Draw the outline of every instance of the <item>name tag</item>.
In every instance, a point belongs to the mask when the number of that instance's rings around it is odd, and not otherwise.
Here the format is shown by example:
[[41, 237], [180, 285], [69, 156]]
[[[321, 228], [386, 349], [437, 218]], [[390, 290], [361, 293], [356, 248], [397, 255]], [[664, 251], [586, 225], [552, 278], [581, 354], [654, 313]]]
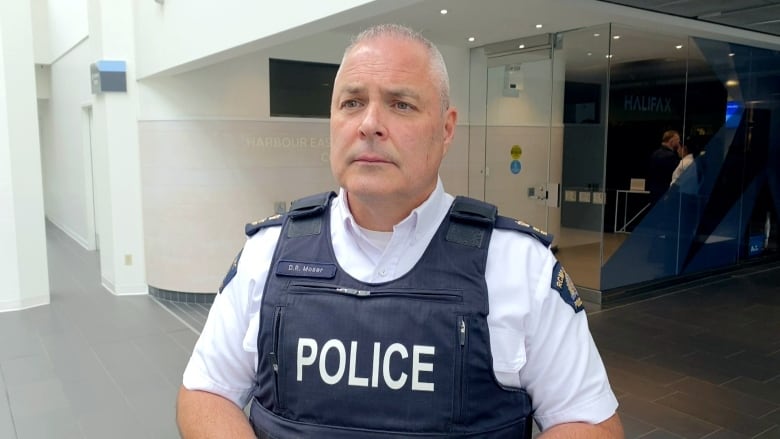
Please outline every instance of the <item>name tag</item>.
[[281, 260], [277, 263], [276, 274], [282, 276], [292, 276], [318, 278], [331, 278], [335, 277], [336, 271], [336, 264], [328, 264], [307, 262], [289, 261]]

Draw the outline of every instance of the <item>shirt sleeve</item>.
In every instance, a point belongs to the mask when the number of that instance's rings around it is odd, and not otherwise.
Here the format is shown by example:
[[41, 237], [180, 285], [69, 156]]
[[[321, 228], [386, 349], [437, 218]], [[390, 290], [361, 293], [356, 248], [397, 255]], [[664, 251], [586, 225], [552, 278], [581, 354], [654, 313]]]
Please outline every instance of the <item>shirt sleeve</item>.
[[533, 238], [514, 231], [494, 230], [489, 249], [486, 274], [488, 287], [490, 312], [488, 316], [494, 372], [501, 385], [526, 390], [531, 398], [536, 421], [543, 430], [562, 423], [575, 422], [599, 423], [613, 415], [617, 407], [617, 401], [610, 387], [604, 366], [589, 331], [586, 316], [578, 297], [569, 293], [575, 288], [547, 247]]
[[216, 297], [212, 305], [206, 322], [183, 374], [183, 386], [190, 390], [201, 390], [222, 396], [243, 408], [248, 402], [255, 383], [255, 375], [257, 360], [257, 348], [256, 343], [259, 326], [259, 310], [270, 263], [279, 233], [279, 227], [273, 227], [262, 231], [247, 241], [238, 262], [236, 274]]
[[[553, 277], [561, 274], [551, 253], [545, 249], [536, 284], [532, 286], [528, 316], [524, 320], [526, 337], [525, 342], [527, 361], [519, 373], [520, 382], [532, 398], [536, 421], [543, 430], [562, 423], [575, 422], [600, 423], [614, 414], [618, 404], [609, 384], [605, 368], [589, 330], [585, 311], [574, 305], [570, 291], [565, 288], [556, 289]], [[569, 288], [574, 288], [570, 281]]]

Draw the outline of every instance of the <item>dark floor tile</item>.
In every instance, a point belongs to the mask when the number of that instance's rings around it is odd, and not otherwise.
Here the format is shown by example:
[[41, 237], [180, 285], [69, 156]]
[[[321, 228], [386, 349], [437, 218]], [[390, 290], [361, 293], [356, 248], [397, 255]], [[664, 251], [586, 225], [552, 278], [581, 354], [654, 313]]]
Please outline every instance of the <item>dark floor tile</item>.
[[607, 367], [608, 375], [611, 386], [620, 394], [628, 394], [650, 401], [669, 395], [674, 392], [674, 390], [649, 380], [644, 379], [640, 376], [629, 373], [617, 368]]
[[770, 422], [774, 422], [775, 424], [780, 425], [780, 409], [779, 409], [762, 417], [762, 419], [766, 420]]
[[[657, 429], [653, 431], [639, 437], [641, 439], [681, 439], [684, 437], [669, 432], [661, 429]], [[628, 436], [625, 437], [628, 438]]]
[[780, 439], [780, 426], [775, 426], [775, 427], [759, 435], [752, 439]]
[[646, 360], [649, 363], [675, 372], [680, 375], [689, 376], [694, 376], [700, 379], [716, 384], [720, 384], [732, 380], [739, 375], [732, 372], [724, 372], [721, 368], [709, 363], [702, 358], [703, 354], [693, 354], [688, 356], [677, 356], [663, 355], [655, 356]]
[[780, 408], [778, 404], [772, 403], [763, 399], [753, 397], [747, 394], [703, 381], [690, 377], [688, 377], [683, 380], [673, 383], [669, 387], [690, 396], [712, 402], [732, 410], [748, 415], [754, 416], [759, 418]]
[[747, 436], [731, 431], [724, 429], [707, 436], [705, 439], [750, 439], [752, 436]]
[[713, 401], [708, 399], [681, 393], [677, 393], [660, 399], [655, 403], [666, 406], [731, 431], [748, 436], [753, 436], [766, 430], [772, 426], [768, 421], [763, 420], [726, 408], [718, 403], [719, 401]]
[[618, 411], [625, 435], [626, 439], [638, 438], [657, 429], [655, 426], [637, 419], [625, 413], [619, 408]]
[[724, 387], [746, 393], [758, 398], [761, 398], [776, 404], [780, 404], [780, 382], [770, 382], [766, 383], [757, 381], [746, 377], [740, 377], [723, 385]]
[[602, 358], [607, 366], [614, 369], [618, 369], [631, 374], [661, 385], [665, 385], [679, 380], [685, 377], [685, 375], [664, 367], [657, 366], [643, 361], [639, 361], [622, 355], [609, 352], [602, 352]]
[[664, 430], [685, 438], [701, 438], [722, 428], [718, 426], [707, 422], [666, 406], [645, 401], [639, 398], [631, 396], [626, 396], [619, 400], [622, 412], [627, 414], [634, 418], [646, 423], [656, 426]]

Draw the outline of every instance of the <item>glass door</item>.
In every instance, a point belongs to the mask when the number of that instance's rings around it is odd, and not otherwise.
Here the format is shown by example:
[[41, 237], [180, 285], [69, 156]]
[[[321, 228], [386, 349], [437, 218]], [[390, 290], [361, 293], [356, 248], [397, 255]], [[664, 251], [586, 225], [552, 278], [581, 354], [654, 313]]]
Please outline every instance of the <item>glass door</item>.
[[501, 214], [519, 219], [531, 225], [554, 234], [559, 226], [559, 219], [552, 225], [550, 211], [557, 203], [558, 188], [555, 184], [560, 181], [559, 175], [552, 178], [550, 164], [552, 136], [551, 127], [553, 116], [553, 64], [550, 45], [534, 50], [521, 50], [519, 44], [515, 46], [516, 53], [500, 54], [496, 56], [487, 55], [485, 155], [485, 200], [497, 205]]

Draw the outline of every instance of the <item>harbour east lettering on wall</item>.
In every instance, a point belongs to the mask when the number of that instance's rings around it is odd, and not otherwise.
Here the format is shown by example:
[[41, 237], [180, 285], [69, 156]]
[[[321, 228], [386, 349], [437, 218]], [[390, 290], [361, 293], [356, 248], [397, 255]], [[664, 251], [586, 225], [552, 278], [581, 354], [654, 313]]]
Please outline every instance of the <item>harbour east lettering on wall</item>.
[[653, 96], [648, 96], [626, 95], [624, 98], [624, 103], [623, 108], [627, 111], [661, 113], [672, 113], [672, 99], [667, 97]]

